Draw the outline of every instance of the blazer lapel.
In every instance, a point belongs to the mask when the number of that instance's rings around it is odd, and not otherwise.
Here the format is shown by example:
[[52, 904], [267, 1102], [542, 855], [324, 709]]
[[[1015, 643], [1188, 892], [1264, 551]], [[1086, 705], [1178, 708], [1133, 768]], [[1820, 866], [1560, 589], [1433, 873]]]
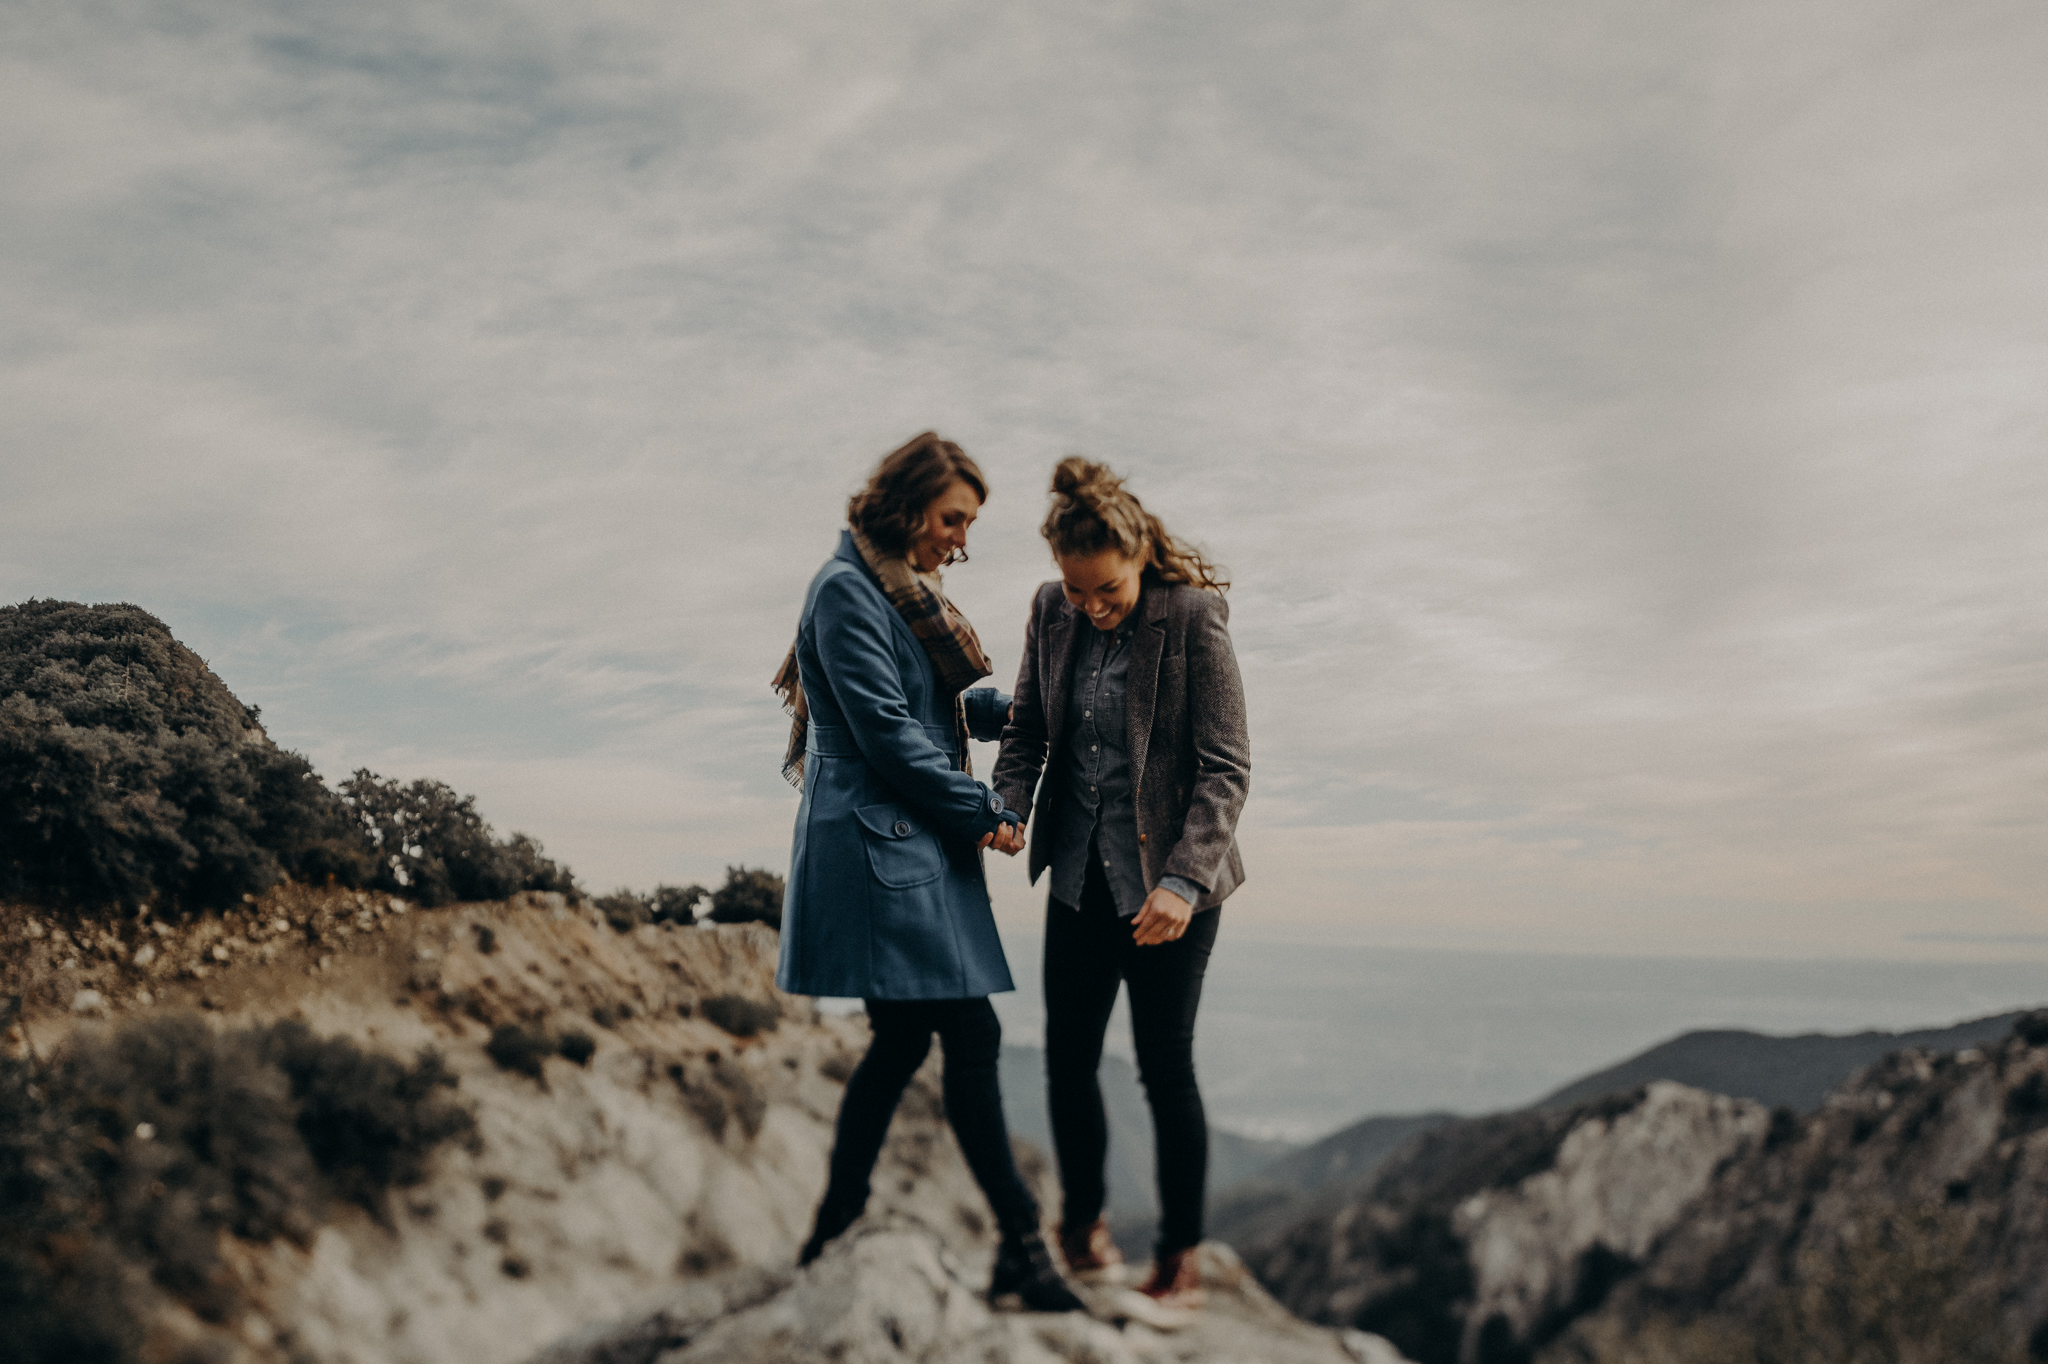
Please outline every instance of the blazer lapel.
[[1077, 616], [1071, 604], [1062, 600], [1055, 604], [1044, 635], [1044, 661], [1046, 670], [1041, 679], [1048, 739], [1048, 771], [1058, 765], [1071, 681], [1073, 652], [1075, 647]]
[[1147, 584], [1137, 608], [1142, 622], [1133, 633], [1127, 687], [1127, 746], [1134, 789], [1142, 780], [1157, 696], [1158, 674], [1166, 637], [1167, 591]]

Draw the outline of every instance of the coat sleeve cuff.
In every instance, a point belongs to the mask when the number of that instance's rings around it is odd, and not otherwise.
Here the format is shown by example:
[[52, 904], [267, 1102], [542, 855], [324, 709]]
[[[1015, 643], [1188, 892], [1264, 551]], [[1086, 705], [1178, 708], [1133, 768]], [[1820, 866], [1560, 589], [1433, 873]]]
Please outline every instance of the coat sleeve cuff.
[[970, 737], [982, 742], [996, 742], [1000, 740], [1013, 698], [994, 687], [972, 688], [962, 694]]

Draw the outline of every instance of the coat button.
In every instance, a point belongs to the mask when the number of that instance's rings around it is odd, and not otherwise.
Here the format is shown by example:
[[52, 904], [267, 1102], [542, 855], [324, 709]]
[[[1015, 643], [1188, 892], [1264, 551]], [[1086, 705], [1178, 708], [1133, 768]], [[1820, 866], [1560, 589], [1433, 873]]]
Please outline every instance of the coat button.
[[903, 837], [909, 835], [911, 831], [911, 825], [906, 821], [898, 820], [893, 827], [894, 834], [898, 837]]
[[992, 792], [988, 799], [988, 809], [993, 814], [1000, 814], [1004, 808], [1004, 802], [999, 793]]
[[1146, 842], [1147, 836], [1141, 832], [1139, 840], [1142, 845]]

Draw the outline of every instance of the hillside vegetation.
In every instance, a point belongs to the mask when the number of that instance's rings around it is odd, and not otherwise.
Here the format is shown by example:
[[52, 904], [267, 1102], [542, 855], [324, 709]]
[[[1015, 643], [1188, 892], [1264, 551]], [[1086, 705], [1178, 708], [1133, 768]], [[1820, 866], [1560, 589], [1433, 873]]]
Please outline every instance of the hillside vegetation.
[[0, 896], [80, 912], [148, 907], [170, 915], [229, 905], [285, 880], [387, 891], [427, 904], [502, 897], [523, 890], [576, 892], [574, 878], [525, 834], [498, 841], [470, 799], [431, 779], [402, 784], [361, 769], [334, 791], [302, 755], [277, 747], [263, 731], [258, 710], [241, 703], [198, 655], [175, 639], [164, 623], [139, 607], [39, 600], [0, 608]]

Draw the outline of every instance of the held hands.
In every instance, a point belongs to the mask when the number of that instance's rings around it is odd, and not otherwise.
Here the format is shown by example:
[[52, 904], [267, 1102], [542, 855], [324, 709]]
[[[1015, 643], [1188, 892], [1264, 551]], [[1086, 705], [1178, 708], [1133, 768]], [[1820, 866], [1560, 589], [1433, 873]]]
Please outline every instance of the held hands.
[[1026, 843], [1021, 824], [1005, 822], [994, 833], [983, 835], [976, 846], [985, 849], [991, 848], [1008, 856], [1014, 856], [1025, 849]]
[[1137, 946], [1155, 945], [1176, 940], [1184, 934], [1192, 918], [1193, 908], [1189, 902], [1161, 886], [1149, 894], [1134, 922], [1134, 939]]

